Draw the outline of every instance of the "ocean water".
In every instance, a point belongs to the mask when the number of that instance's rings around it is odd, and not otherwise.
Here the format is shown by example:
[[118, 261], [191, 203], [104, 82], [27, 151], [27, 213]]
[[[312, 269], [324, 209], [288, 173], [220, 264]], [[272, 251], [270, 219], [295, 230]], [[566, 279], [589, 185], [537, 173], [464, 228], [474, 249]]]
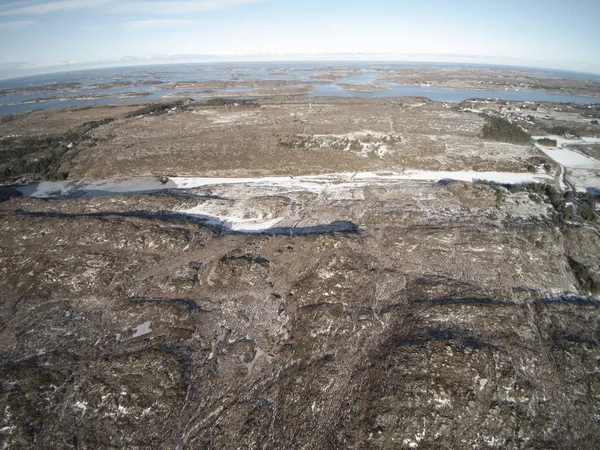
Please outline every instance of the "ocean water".
[[[249, 79], [315, 81], [312, 77], [329, 68], [348, 68], [357, 71], [335, 81], [315, 85], [315, 91], [305, 96], [374, 97], [424, 96], [436, 101], [459, 102], [469, 98], [497, 98], [506, 100], [571, 102], [583, 104], [600, 102], [600, 98], [526, 90], [475, 90], [430, 86], [405, 86], [393, 83], [377, 83], [389, 87], [389, 91], [369, 92], [354, 92], [341, 89], [339, 83], [354, 84], [373, 83], [382, 70], [421, 67], [458, 67], [521, 70], [548, 76], [600, 81], [600, 76], [561, 71], [482, 65], [431, 63], [305, 62], [271, 62], [267, 63], [207, 63], [145, 66], [84, 70], [34, 76], [0, 81], [0, 90], [31, 87], [54, 83], [79, 83], [76, 87], [37, 93], [12, 93], [0, 94], [0, 115], [21, 113], [33, 110], [137, 100], [156, 100], [177, 92], [196, 91], [200, 89], [166, 89], [165, 84], [186, 81], [237, 80]], [[154, 83], [145, 85], [110, 87], [99, 89], [90, 89], [91, 85], [124, 81]], [[221, 90], [241, 92], [252, 90], [248, 88], [230, 88]], [[67, 98], [76, 95], [79, 99]]]

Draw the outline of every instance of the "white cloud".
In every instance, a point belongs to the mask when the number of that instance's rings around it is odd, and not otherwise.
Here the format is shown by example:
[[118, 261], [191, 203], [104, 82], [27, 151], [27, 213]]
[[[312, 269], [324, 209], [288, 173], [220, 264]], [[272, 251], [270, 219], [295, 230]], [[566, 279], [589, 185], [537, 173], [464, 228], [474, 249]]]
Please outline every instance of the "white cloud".
[[199, 12], [203, 12], [228, 8], [244, 4], [258, 3], [266, 0], [200, 0], [192, 1], [188, 0], [170, 1], [146, 1], [134, 0], [136, 1], [121, 2], [109, 8], [112, 12], [129, 13], [164, 14], [179, 14]]
[[110, 13], [123, 13], [157, 15], [162, 14], [180, 14], [210, 11], [224, 9], [244, 4], [257, 3], [267, 0], [178, 0], [174, 1], [154, 0], [133, 0], [127, 1], [111, 0], [31, 0], [23, 2], [15, 2], [0, 6], [0, 16], [17, 15], [39, 15], [88, 9], [99, 9], [103, 12]]
[[164, 19], [160, 20], [141, 20], [126, 22], [125, 25], [130, 28], [141, 29], [151, 28], [172, 27], [178, 27], [188, 25], [194, 23], [194, 21], [188, 20], [173, 20]]
[[9, 29], [13, 29], [27, 27], [32, 25], [36, 23], [33, 21], [9, 21], [7, 22], [0, 22], [0, 30]]
[[56, 0], [52, 1], [28, 1], [16, 3], [10, 3], [0, 7], [0, 15], [4, 16], [11, 15], [42, 15], [51, 13], [62, 12], [93, 8], [104, 5], [108, 3], [112, 3], [115, 0]]

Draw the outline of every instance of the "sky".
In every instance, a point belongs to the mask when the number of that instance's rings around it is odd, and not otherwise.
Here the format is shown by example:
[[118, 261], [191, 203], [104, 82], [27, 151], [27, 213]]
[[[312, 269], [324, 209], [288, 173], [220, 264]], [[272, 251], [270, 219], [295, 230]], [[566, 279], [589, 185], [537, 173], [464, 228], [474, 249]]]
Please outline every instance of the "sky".
[[171, 62], [211, 61], [330, 60], [441, 61], [528, 66], [600, 73], [600, 0], [307, 0], [0, 0], [0, 78], [89, 67], [103, 67]]

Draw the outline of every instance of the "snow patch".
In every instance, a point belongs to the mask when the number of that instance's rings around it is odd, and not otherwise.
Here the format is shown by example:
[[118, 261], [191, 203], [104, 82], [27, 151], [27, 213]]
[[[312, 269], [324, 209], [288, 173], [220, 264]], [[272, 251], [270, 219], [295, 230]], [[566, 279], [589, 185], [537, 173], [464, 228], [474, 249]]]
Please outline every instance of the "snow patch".
[[179, 214], [187, 214], [198, 218], [204, 220], [207, 225], [234, 231], [249, 233], [259, 233], [272, 228], [284, 219], [283, 218], [263, 219], [245, 219], [235, 215], [226, 215], [221, 213], [221, 209], [207, 203], [184, 210], [172, 211]]
[[131, 337], [133, 338], [145, 335], [151, 333], [152, 329], [150, 327], [151, 323], [152, 322], [148, 321], [141, 324], [136, 327], [134, 335]]

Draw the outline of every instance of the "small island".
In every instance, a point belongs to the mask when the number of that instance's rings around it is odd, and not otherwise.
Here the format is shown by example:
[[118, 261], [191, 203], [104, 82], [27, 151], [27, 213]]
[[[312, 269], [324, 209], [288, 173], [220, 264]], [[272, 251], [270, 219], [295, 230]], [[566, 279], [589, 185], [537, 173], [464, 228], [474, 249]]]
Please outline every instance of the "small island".
[[386, 86], [377, 85], [369, 83], [365, 84], [353, 84], [341, 83], [336, 85], [344, 90], [348, 91], [357, 92], [375, 92], [388, 91], [391, 89]]

